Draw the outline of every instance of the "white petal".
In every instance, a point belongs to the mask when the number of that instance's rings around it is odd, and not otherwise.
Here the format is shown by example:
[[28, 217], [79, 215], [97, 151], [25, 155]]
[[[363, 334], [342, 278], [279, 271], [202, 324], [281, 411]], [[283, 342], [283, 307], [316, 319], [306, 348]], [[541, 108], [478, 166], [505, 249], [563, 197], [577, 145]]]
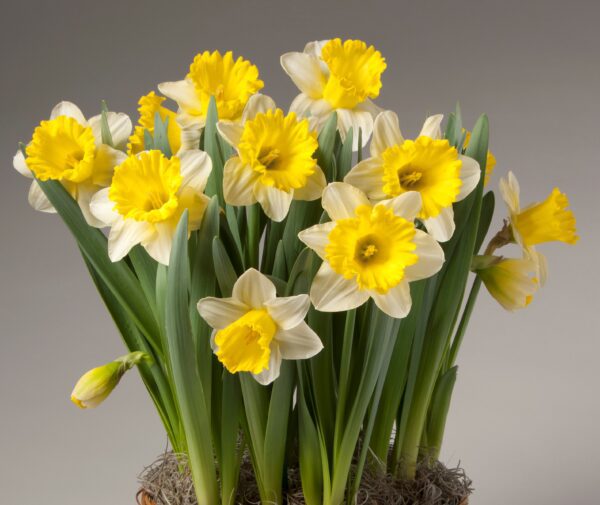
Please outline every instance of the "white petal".
[[373, 139], [370, 148], [372, 157], [380, 156], [387, 148], [401, 144], [405, 141], [400, 130], [398, 117], [396, 113], [392, 111], [384, 111], [377, 115], [374, 122]]
[[337, 224], [333, 221], [326, 223], [315, 225], [298, 233], [298, 237], [302, 242], [314, 251], [320, 257], [324, 260], [325, 254], [325, 248], [329, 241], [328, 236], [336, 225]]
[[20, 149], [19, 149], [13, 158], [13, 167], [22, 175], [28, 178], [33, 178], [33, 175], [26, 162], [25, 157]]
[[535, 266], [536, 276], [539, 282], [539, 286], [542, 287], [544, 286], [547, 280], [548, 274], [548, 266], [546, 257], [541, 253], [536, 250], [534, 246], [530, 246], [524, 249], [524, 257], [532, 261]]
[[500, 179], [499, 186], [501, 194], [508, 208], [511, 213], [518, 213], [520, 210], [520, 188], [517, 180], [512, 171], [509, 171], [507, 179], [503, 178]]
[[314, 41], [308, 42], [305, 46], [303, 52], [312, 56], [318, 59], [322, 58], [321, 57], [322, 51], [323, 46], [329, 42], [329, 39], [323, 39], [325, 40]]
[[242, 163], [239, 157], [235, 156], [225, 162], [223, 178], [223, 185], [224, 199], [229, 205], [240, 206], [251, 205], [257, 202], [253, 192], [254, 184], [259, 176], [251, 167]]
[[409, 191], [391, 199], [383, 201], [380, 204], [392, 210], [396, 216], [400, 216], [409, 221], [413, 221], [421, 210], [422, 204], [421, 196], [419, 192]]
[[328, 263], [324, 262], [321, 266], [314, 279], [311, 287], [310, 296], [314, 306], [317, 310], [325, 312], [338, 312], [352, 309], [361, 305], [367, 301], [369, 297], [369, 293], [365, 290], [359, 290], [357, 283], [354, 279], [346, 279], [341, 275], [332, 270]]
[[321, 198], [323, 191], [327, 184], [325, 176], [323, 172], [319, 166], [315, 166], [315, 172], [308, 178], [305, 186], [294, 190], [294, 199], [300, 200], [311, 201]]
[[442, 208], [439, 214], [435, 217], [423, 220], [426, 228], [427, 228], [428, 233], [434, 237], [438, 242], [446, 242], [451, 238], [454, 232], [455, 228], [454, 215], [452, 206], [447, 206], [449, 207]]
[[156, 223], [154, 227], [153, 233], [144, 239], [141, 243], [144, 247], [150, 256], [158, 262], [164, 265], [168, 265], [172, 248], [172, 245], [175, 232], [175, 228], [169, 224], [165, 223]]
[[285, 330], [298, 326], [304, 319], [310, 307], [310, 299], [308, 295], [304, 294], [300, 294], [295, 296], [276, 298], [265, 303], [264, 305], [267, 309], [270, 315], [275, 321], [279, 327]]
[[462, 164], [460, 172], [460, 176], [462, 183], [457, 199], [459, 201], [463, 199], [471, 193], [476, 188], [481, 176], [481, 170], [478, 162], [472, 158], [463, 155], [458, 155], [460, 160], [461, 158]]
[[191, 187], [197, 192], [201, 192], [204, 190], [212, 169], [212, 162], [209, 156], [206, 152], [199, 150], [190, 150], [181, 153], [177, 156], [180, 160], [180, 171], [182, 178], [182, 187]]
[[199, 149], [200, 144], [200, 140], [202, 129], [198, 124], [198, 121], [193, 122], [195, 123], [190, 124], [185, 127], [181, 127], [181, 143], [179, 151], [174, 154], [180, 154], [185, 151], [190, 150]]
[[[290, 106], [290, 112], [295, 112], [298, 117], [303, 117], [311, 115], [311, 109], [315, 101], [315, 100], [303, 93], [301, 93], [295, 97]], [[320, 123], [317, 123], [317, 126], [320, 126]]]
[[183, 111], [187, 112], [196, 117], [203, 106], [196, 92], [194, 84], [186, 79], [181, 81], [171, 82], [165, 82], [158, 85], [158, 88], [161, 93], [167, 97], [175, 101]]
[[94, 217], [103, 223], [104, 225], [109, 226], [121, 219], [117, 211], [114, 210], [115, 202], [109, 199], [109, 188], [104, 188], [93, 195], [90, 204], [90, 210]]
[[358, 188], [365, 193], [371, 200], [382, 200], [387, 196], [383, 190], [383, 160], [379, 157], [371, 157], [363, 160], [353, 167], [345, 177], [343, 181]]
[[254, 119], [255, 116], [260, 113], [265, 113], [270, 110], [274, 111], [276, 109], [276, 105], [273, 99], [269, 96], [262, 94], [258, 93], [251, 96], [248, 101], [244, 109], [242, 116], [242, 123]]
[[370, 138], [373, 131], [374, 120], [372, 113], [367, 111], [356, 108], [352, 110], [346, 109], [337, 109], [338, 125], [338, 130], [343, 141], [345, 138], [346, 134], [351, 127], [353, 130], [353, 151], [357, 151], [359, 147], [358, 142], [358, 131], [361, 130], [362, 147], [366, 146]]
[[60, 116], [65, 116], [70, 117], [74, 119], [83, 126], [87, 126], [87, 122], [82, 112], [79, 107], [71, 102], [66, 101], [62, 101], [54, 107], [50, 115], [51, 120], [56, 118]]
[[441, 123], [443, 119], [443, 115], [441, 114], [428, 117], [425, 121], [419, 136], [426, 136], [438, 140], [442, 138]]
[[384, 295], [373, 291], [372, 296], [374, 301], [378, 308], [388, 315], [395, 318], [403, 318], [407, 316], [411, 309], [412, 301], [408, 282], [402, 281], [401, 283], [389, 290]]
[[329, 215], [331, 219], [335, 221], [346, 218], [355, 217], [355, 208], [361, 205], [370, 205], [368, 198], [361, 190], [344, 182], [335, 182], [328, 185], [323, 192], [322, 201], [322, 205]]
[[[200, 131], [204, 128], [206, 121], [206, 117], [197, 115], [201, 112], [192, 109], [195, 114], [185, 112], [183, 109], [179, 108], [177, 113], [176, 120], [182, 130], [196, 129]], [[199, 148], [199, 144], [194, 147]]]
[[269, 218], [276, 222], [281, 222], [286, 217], [293, 198], [293, 191], [288, 192], [269, 186], [264, 185], [259, 182], [256, 182], [253, 189], [255, 198], [259, 202], [265, 213]]
[[[107, 112], [107, 121], [111, 135], [114, 148], [120, 150], [125, 150], [132, 131], [132, 123], [129, 117], [125, 113]], [[89, 119], [89, 125], [92, 129], [96, 141], [96, 145], [100, 145], [102, 142], [101, 127], [101, 115], [97, 115]]]
[[30, 186], [28, 197], [29, 204], [36, 210], [43, 212], [50, 213], [55, 213], [56, 211], [37, 182], [38, 181], [33, 181]]
[[271, 350], [271, 354], [268, 369], [258, 374], [252, 374], [255, 379], [262, 385], [266, 386], [276, 380], [280, 373], [281, 361], [282, 361], [281, 354], [277, 345], [272, 345]]
[[415, 252], [418, 256], [418, 260], [416, 264], [407, 267], [405, 271], [405, 279], [410, 282], [430, 277], [437, 273], [443, 265], [445, 258], [444, 253], [442, 248], [436, 240], [428, 234], [420, 230], [416, 230], [416, 234], [413, 240], [417, 246]]
[[122, 163], [127, 159], [127, 155], [123, 152], [106, 145], [102, 144], [96, 150], [94, 161], [94, 168], [92, 178], [93, 183], [101, 187], [106, 187], [111, 184], [114, 168]]
[[104, 222], [95, 217], [91, 211], [91, 201], [93, 196], [99, 191], [100, 187], [92, 184], [80, 184], [77, 188], [77, 201], [84, 217], [88, 225], [98, 228], [102, 228], [104, 226]]
[[243, 132], [243, 127], [241, 124], [235, 123], [231, 121], [219, 121], [217, 124], [217, 128], [221, 136], [232, 146], [237, 149], [239, 142]]
[[300, 324], [290, 329], [280, 331], [276, 334], [275, 339], [278, 343], [282, 358], [291, 360], [306, 359], [311, 358], [322, 350], [323, 345], [317, 334], [303, 321]]
[[214, 329], [219, 330], [224, 328], [237, 320], [246, 314], [250, 310], [247, 306], [234, 298], [223, 298], [207, 297], [200, 300], [196, 306], [202, 318]]
[[146, 223], [137, 221], [130, 219], [117, 221], [113, 224], [110, 230], [108, 240], [108, 253], [111, 261], [115, 262], [120, 260], [129, 253], [133, 247], [144, 240], [151, 231]]
[[320, 98], [324, 87], [326, 83], [327, 77], [322, 70], [320, 60], [305, 53], [291, 52], [282, 55], [280, 61], [284, 70], [300, 90], [307, 95], [314, 98]]
[[276, 289], [274, 284], [264, 275], [254, 268], [250, 268], [243, 273], [237, 280], [234, 285], [232, 295], [233, 298], [252, 308], [257, 309], [263, 308], [264, 304], [276, 298]]

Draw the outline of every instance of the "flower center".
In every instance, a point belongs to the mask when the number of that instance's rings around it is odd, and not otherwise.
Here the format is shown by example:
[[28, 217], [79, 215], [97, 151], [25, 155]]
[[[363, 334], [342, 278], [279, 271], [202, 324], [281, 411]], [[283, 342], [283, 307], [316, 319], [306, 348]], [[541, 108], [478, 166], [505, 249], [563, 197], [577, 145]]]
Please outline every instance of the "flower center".
[[232, 51], [227, 52], [222, 56], [219, 51], [210, 52], [206, 51], [197, 55], [190, 67], [188, 77], [193, 83], [201, 103], [201, 110], [195, 111], [197, 115], [206, 116], [211, 95], [215, 97], [219, 119], [236, 120], [240, 119], [244, 108], [249, 98], [264, 86], [263, 81], [259, 79], [259, 72], [256, 66], [239, 56], [234, 62]]
[[325, 253], [325, 257], [334, 271], [342, 275], [347, 279], [356, 279], [360, 289], [374, 290], [380, 293], [384, 293], [401, 282], [404, 277], [405, 268], [416, 263], [419, 257], [414, 253], [416, 245], [413, 241], [416, 231], [413, 223], [393, 214], [392, 210], [380, 205], [373, 207], [362, 205], [355, 210], [355, 217], [339, 220], [329, 235]]
[[322, 47], [321, 57], [329, 69], [330, 74], [323, 92], [323, 97], [335, 108], [343, 108], [352, 109], [369, 98], [377, 98], [381, 85], [381, 75], [386, 67], [385, 58], [372, 46], [367, 47], [364, 42], [356, 40], [347, 40], [343, 42], [338, 38], [330, 41]]
[[250, 165], [260, 176], [259, 180], [262, 184], [275, 187], [280, 190], [287, 191], [304, 187], [307, 183], [307, 179], [315, 172], [316, 161], [313, 156], [318, 146], [315, 132], [311, 131], [307, 119], [299, 120], [293, 112], [285, 116], [281, 109], [257, 114], [255, 118], [246, 122], [238, 147], [239, 156], [243, 163]]
[[406, 140], [402, 144], [390, 147], [383, 152], [383, 191], [392, 198], [408, 191], [417, 191], [422, 195], [423, 207], [419, 217], [423, 219], [437, 216], [443, 208], [450, 206], [455, 202], [462, 184], [460, 173], [462, 162], [459, 158], [457, 150], [449, 144], [447, 140], [436, 140], [423, 136], [413, 140]]
[[178, 192], [182, 182], [179, 159], [175, 157], [168, 159], [158, 150], [142, 152], [139, 156], [131, 156], [120, 165], [116, 167], [109, 192], [109, 197], [115, 204], [115, 210], [125, 218], [154, 223], [164, 221], [173, 215], [178, 207]]
[[31, 143], [26, 147], [27, 162], [28, 166], [39, 180], [64, 180], [77, 183], [83, 182], [91, 177], [93, 173], [93, 163], [95, 155], [95, 140], [91, 128], [83, 126], [74, 119], [66, 116], [60, 116], [55, 119], [41, 122], [34, 132]]
[[270, 356], [270, 346], [277, 330], [276, 324], [265, 309], [253, 309], [225, 328], [217, 332], [215, 336], [215, 343], [217, 347], [216, 355], [219, 360], [231, 373], [242, 372], [249, 372], [257, 374], [268, 368]]
[[574, 245], [578, 239], [576, 232], [576, 220], [572, 211], [568, 210], [569, 202], [567, 196], [556, 187], [545, 201], [528, 207], [512, 218], [512, 224], [519, 234], [525, 246], [530, 246], [551, 241], [559, 241]]

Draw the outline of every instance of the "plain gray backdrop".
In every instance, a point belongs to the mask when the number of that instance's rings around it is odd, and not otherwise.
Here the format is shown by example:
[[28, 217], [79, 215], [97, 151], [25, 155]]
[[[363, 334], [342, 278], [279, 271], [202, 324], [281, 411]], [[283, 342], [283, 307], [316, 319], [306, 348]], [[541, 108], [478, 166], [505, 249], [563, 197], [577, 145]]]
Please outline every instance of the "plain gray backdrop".
[[[106, 99], [112, 109], [135, 115], [137, 98], [163, 81], [183, 78], [195, 53], [209, 49], [232, 50], [256, 63], [267, 86], [263, 89], [285, 108], [298, 91], [279, 66], [280, 53], [302, 49], [307, 41], [331, 37], [360, 38], [376, 46], [388, 60], [378, 105], [397, 110], [404, 132], [415, 136], [427, 114], [451, 111], [459, 100], [468, 126], [484, 111], [491, 120], [491, 147], [499, 161], [490, 187], [497, 188], [498, 177], [513, 169], [522, 183], [523, 202], [544, 198], [555, 185], [568, 194], [577, 217], [581, 240], [577, 246], [553, 244], [542, 248], [550, 260], [550, 280], [528, 309], [516, 314], [506, 313], [483, 291], [459, 359], [460, 369], [441, 459], [450, 464], [461, 462], [475, 482], [474, 504], [585, 505], [598, 502], [598, 473], [600, 465], [598, 356], [600, 352], [599, 254], [600, 146], [597, 123], [600, 111], [600, 7], [593, 1], [455, 1], [451, 2], [283, 1], [161, 2], [153, 0], [51, 1], [3, 2], [0, 36], [2, 71], [0, 101], [0, 189], [0, 503], [13, 505], [133, 505], [137, 474], [163, 450], [167, 438], [136, 373], [129, 373], [111, 397], [97, 410], [81, 411], [68, 401], [71, 388], [82, 372], [124, 353], [121, 342], [87, 275], [74, 242], [58, 217], [37, 213], [27, 205], [28, 182], [11, 168], [18, 141], [29, 141], [33, 129], [62, 98], [76, 102], [88, 116], [98, 113], [100, 99]], [[499, 224], [504, 210], [499, 204], [495, 226]]]

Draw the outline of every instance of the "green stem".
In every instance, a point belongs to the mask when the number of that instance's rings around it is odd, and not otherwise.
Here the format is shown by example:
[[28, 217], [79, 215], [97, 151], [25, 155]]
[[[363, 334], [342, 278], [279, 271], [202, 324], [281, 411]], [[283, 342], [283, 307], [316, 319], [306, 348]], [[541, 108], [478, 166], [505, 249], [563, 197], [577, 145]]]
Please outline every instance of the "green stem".
[[260, 230], [260, 208], [258, 204], [254, 204], [254, 205], [246, 207], [247, 229], [248, 227], [247, 238], [247, 255], [249, 267], [252, 267], [258, 269], [259, 265], [259, 252]]
[[454, 366], [458, 352], [462, 343], [463, 339], [479, 293], [482, 282], [479, 276], [476, 276], [473, 282], [464, 310], [449, 353], [447, 364], [448, 369]]

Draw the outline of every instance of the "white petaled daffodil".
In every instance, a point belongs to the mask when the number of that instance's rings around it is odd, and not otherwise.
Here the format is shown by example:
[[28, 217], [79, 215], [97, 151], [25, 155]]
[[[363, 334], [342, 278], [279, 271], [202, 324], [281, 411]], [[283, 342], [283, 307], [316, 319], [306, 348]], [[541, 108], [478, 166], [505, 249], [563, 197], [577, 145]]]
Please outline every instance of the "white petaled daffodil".
[[[26, 146], [25, 155], [19, 150], [13, 159], [14, 168], [23, 175], [29, 178], [35, 177], [41, 181], [58, 180], [78, 203], [87, 222], [92, 226], [102, 225], [90, 212], [90, 200], [96, 192], [110, 184], [114, 167], [126, 158], [124, 150], [133, 125], [125, 113], [107, 112], [107, 121], [114, 148], [102, 142], [101, 125], [101, 114], [87, 120], [79, 108], [71, 102], [63, 101], [54, 107], [48, 120], [43, 121], [35, 129], [30, 143]], [[34, 209], [44, 212], [56, 212], [35, 179], [31, 185], [28, 198], [30, 204]]]
[[512, 240], [523, 248], [525, 258], [532, 260], [537, 266], [540, 285], [544, 285], [547, 278], [547, 263], [545, 257], [535, 249], [536, 245], [547, 242], [558, 241], [573, 245], [578, 241], [576, 229], [576, 220], [572, 211], [568, 209], [569, 205], [568, 197], [557, 188], [553, 189], [549, 196], [542, 202], [534, 203], [521, 210], [520, 201], [520, 187], [517, 179], [511, 171], [506, 178], [500, 178], [500, 190], [509, 212], [510, 232]]
[[183, 127], [193, 126], [204, 127], [209, 104], [211, 97], [215, 97], [218, 118], [234, 121], [239, 121], [249, 98], [263, 88], [264, 84], [259, 78], [258, 68], [250, 62], [241, 57], [234, 59], [232, 51], [228, 51], [223, 55], [218, 51], [211, 52], [205, 51], [195, 57], [190, 67], [189, 72], [184, 80], [173, 82], [165, 82], [158, 85], [159, 92], [178, 103], [179, 108], [178, 113], [178, 120]]
[[211, 339], [211, 346], [218, 359], [230, 373], [249, 372], [262, 385], [270, 384], [279, 376], [282, 359], [293, 360], [307, 359], [317, 354], [323, 347], [321, 340], [304, 320], [310, 306], [310, 298], [304, 294], [287, 297], [277, 297], [275, 285], [264, 275], [254, 269], [249, 269], [241, 275], [235, 284], [230, 298], [207, 297], [198, 301], [198, 309], [203, 319], [214, 329]]
[[201, 133], [201, 129], [197, 127], [191, 126], [184, 129], [177, 122], [176, 113], [162, 105], [166, 98], [158, 96], [153, 91], [139, 98], [138, 105], [139, 116], [138, 123], [135, 125], [133, 134], [129, 138], [127, 148], [127, 154], [137, 154], [145, 150], [145, 141], [144, 137], [146, 129], [152, 135], [154, 135], [155, 119], [157, 112], [163, 122], [168, 119], [167, 136], [168, 143], [172, 154], [177, 154], [183, 151], [193, 149], [198, 149]]
[[373, 130], [373, 120], [380, 110], [371, 100], [378, 96], [381, 88], [381, 76], [386, 68], [386, 62], [379, 51], [360, 40], [342, 40], [338, 38], [330, 40], [311, 42], [307, 44], [303, 52], [292, 52], [282, 55], [281, 62], [282, 66], [301, 92], [292, 103], [290, 109], [301, 116], [315, 116], [318, 120], [317, 127], [323, 126], [332, 112], [337, 111], [338, 128], [343, 140], [349, 128], [353, 128], [353, 149], [358, 150], [358, 130], [362, 132], [362, 147], [367, 143]]
[[437, 115], [427, 118], [419, 135], [415, 140], [404, 140], [400, 130], [398, 117], [393, 111], [384, 111], [375, 118], [373, 138], [370, 148], [371, 156], [358, 163], [345, 177], [344, 181], [357, 187], [366, 193], [371, 200], [378, 201], [391, 198], [412, 191], [420, 193], [422, 200], [422, 208], [417, 217], [424, 223], [429, 233], [438, 241], [445, 242], [451, 238], [455, 230], [453, 203], [462, 200], [474, 190], [480, 180], [480, 166], [474, 159], [458, 153], [457, 149], [449, 144], [448, 140], [442, 138], [441, 127], [442, 115]]
[[314, 226], [299, 233], [299, 238], [322, 258], [323, 262], [312, 284], [310, 293], [311, 299], [317, 310], [328, 312], [344, 311], [358, 307], [371, 298], [382, 311], [395, 318], [403, 318], [409, 313], [411, 305], [409, 282], [429, 277], [439, 271], [444, 261], [444, 253], [437, 241], [427, 233], [415, 227], [414, 221], [421, 210], [421, 196], [416, 192], [406, 192], [392, 199], [373, 204], [362, 191], [346, 183], [335, 182], [328, 185], [323, 193], [322, 204], [332, 221]]
[[227, 161], [224, 168], [223, 181], [224, 200], [230, 205], [243, 206], [259, 202], [266, 215], [274, 221], [282, 221], [287, 214], [292, 200], [314, 200], [319, 199], [326, 184], [326, 179], [314, 156], [318, 145], [316, 132], [311, 129], [308, 119], [299, 119], [293, 111], [286, 115], [278, 108], [270, 97], [257, 93], [249, 100], [242, 117], [241, 123], [226, 121], [219, 121], [217, 126], [220, 133], [236, 150], [236, 154]]
[[110, 227], [108, 239], [108, 253], [111, 261], [120, 261], [136, 244], [141, 244], [152, 258], [162, 264], [168, 265], [174, 235], [181, 216], [186, 209], [189, 211], [188, 231], [199, 229], [209, 198], [203, 193], [212, 167], [211, 159], [205, 152], [198, 150], [185, 151], [179, 155], [167, 159], [161, 151], [151, 150], [132, 155], [115, 168], [114, 175], [110, 186], [98, 192], [91, 201], [91, 212], [106, 226]]
[[517, 259], [494, 256], [476, 256], [473, 260], [473, 271], [480, 277], [490, 294], [508, 311], [513, 311], [524, 308], [530, 304], [536, 291], [539, 287], [537, 276], [537, 267], [534, 261], [525, 258]]

